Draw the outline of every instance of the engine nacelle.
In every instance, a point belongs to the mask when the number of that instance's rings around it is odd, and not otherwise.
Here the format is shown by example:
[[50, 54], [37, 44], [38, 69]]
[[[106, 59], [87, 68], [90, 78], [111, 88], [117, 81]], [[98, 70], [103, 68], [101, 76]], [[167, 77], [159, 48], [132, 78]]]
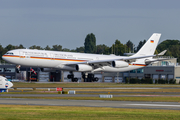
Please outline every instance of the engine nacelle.
[[93, 70], [92, 66], [83, 64], [77, 64], [76, 67], [76, 71], [83, 72], [88, 71], [92, 71]]
[[128, 67], [129, 65], [127, 62], [123, 61], [113, 61], [112, 64], [113, 67], [118, 68]]

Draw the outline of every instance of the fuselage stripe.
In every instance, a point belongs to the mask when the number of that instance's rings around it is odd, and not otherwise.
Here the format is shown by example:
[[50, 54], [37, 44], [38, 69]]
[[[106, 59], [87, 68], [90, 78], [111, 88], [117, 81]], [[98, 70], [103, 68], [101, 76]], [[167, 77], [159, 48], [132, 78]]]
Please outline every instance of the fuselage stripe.
[[128, 65], [135, 66], [146, 66], [148, 65], [142, 64], [130, 64]]
[[[87, 60], [81, 60], [67, 59], [53, 58], [39, 57], [29, 57], [32, 59], [40, 59], [49, 60], [53, 60], [66, 61], [80, 62], [84, 62]], [[3, 57], [11, 57], [15, 58], [13, 57], [18, 58], [27, 58], [25, 56], [21, 56], [7, 55], [3, 55]]]

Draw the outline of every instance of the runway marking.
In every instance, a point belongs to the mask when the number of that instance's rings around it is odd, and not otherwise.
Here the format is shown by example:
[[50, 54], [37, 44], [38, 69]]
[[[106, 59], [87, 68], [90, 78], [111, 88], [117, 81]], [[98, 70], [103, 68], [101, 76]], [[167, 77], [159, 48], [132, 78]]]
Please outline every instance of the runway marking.
[[135, 105], [142, 106], [158, 106], [171, 107], [180, 107], [180, 105], [169, 105], [157, 104], [125, 104], [128, 105], [133, 105], [137, 106]]
[[[134, 96], [170, 96], [168, 95], [131, 95]], [[176, 95], [174, 96], [178, 96], [180, 95]], [[171, 96], [172, 96], [172, 95], [171, 94]]]

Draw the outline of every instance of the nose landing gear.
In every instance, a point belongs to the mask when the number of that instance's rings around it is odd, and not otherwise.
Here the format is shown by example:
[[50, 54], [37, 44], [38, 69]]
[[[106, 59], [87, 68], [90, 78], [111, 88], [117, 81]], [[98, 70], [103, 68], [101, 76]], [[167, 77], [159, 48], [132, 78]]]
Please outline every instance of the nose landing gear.
[[20, 73], [20, 67], [22, 66], [18, 65], [16, 67], [16, 72], [19, 73]]

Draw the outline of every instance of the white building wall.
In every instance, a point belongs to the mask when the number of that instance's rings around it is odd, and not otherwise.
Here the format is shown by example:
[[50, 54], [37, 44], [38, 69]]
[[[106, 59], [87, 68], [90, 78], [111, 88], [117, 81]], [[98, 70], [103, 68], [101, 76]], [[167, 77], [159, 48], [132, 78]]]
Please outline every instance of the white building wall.
[[112, 82], [112, 77], [109, 77], [105, 76], [104, 78], [104, 82]]
[[159, 79], [159, 75], [155, 74], [151, 77], [153, 77], [153, 80], [158, 80]]
[[39, 74], [39, 82], [48, 82], [49, 80], [49, 72], [44, 72], [40, 71]]
[[[115, 83], [122, 83], [123, 78], [122, 77], [115, 77]], [[116, 79], [118, 78], [118, 80]]]

